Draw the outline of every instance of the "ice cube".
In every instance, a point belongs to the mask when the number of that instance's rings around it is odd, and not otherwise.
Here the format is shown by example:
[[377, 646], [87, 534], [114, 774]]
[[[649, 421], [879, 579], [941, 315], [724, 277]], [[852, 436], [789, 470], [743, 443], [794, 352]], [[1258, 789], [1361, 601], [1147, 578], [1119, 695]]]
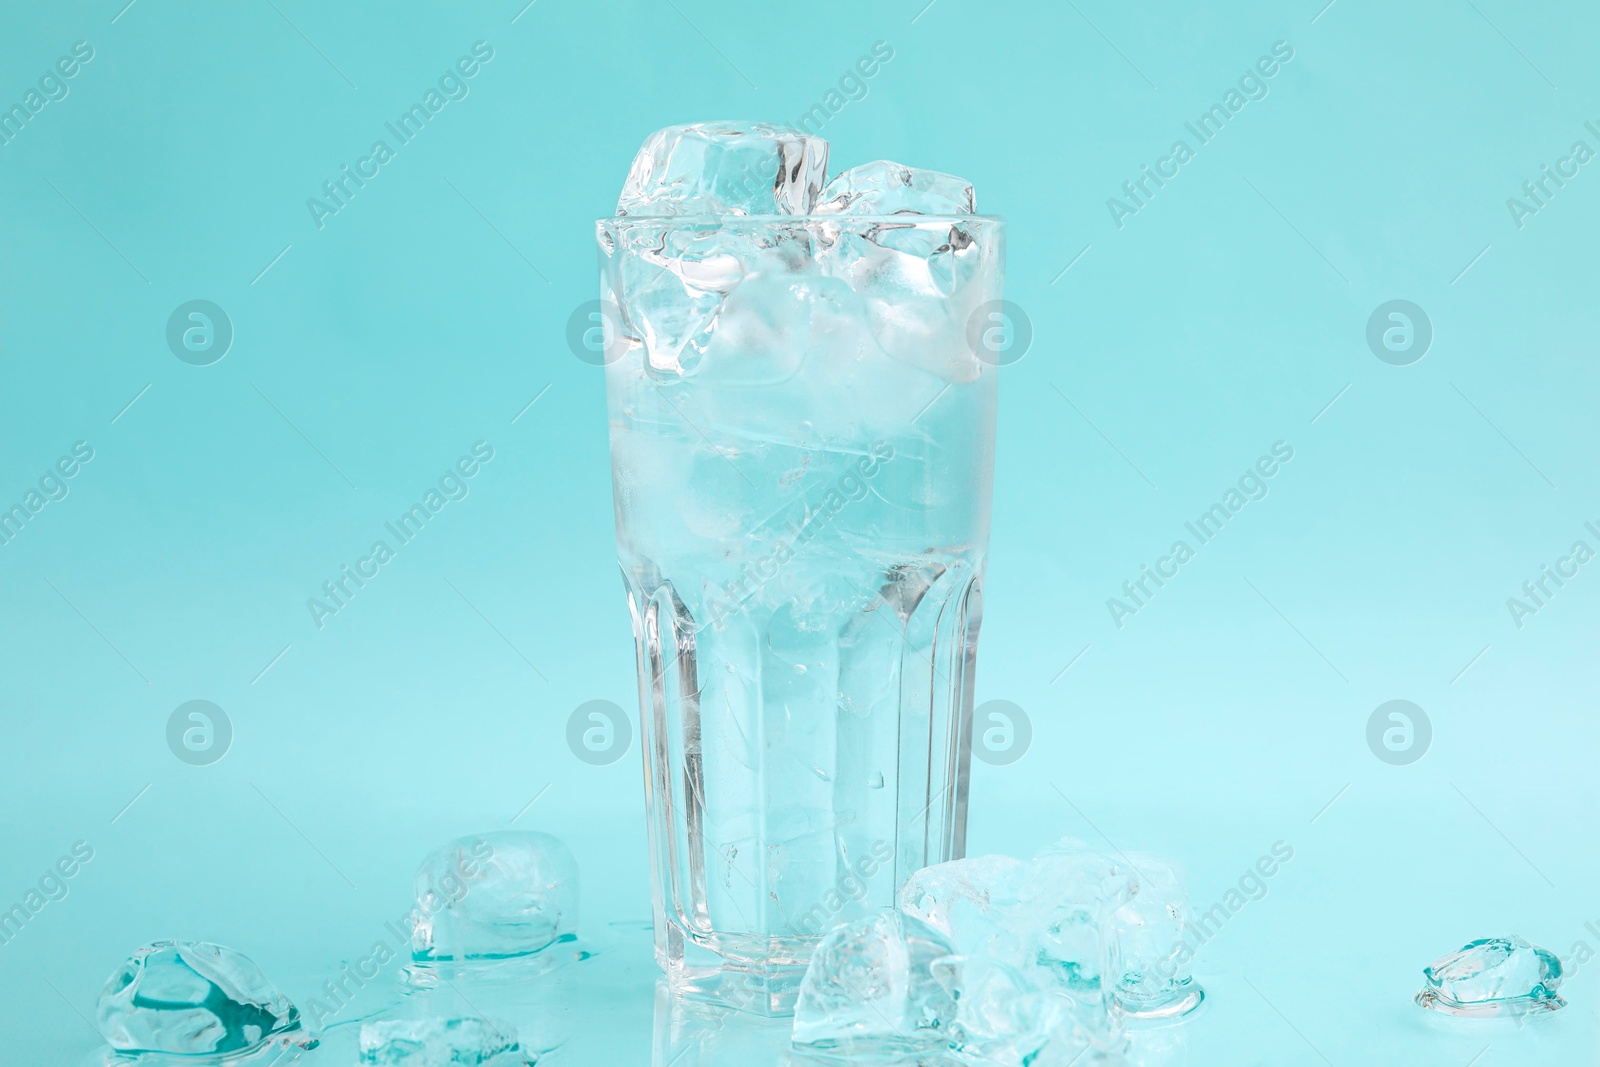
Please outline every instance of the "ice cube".
[[816, 260], [823, 272], [846, 281], [867, 300], [874, 338], [894, 358], [935, 373], [948, 382], [969, 382], [979, 377], [985, 367], [974, 344], [973, 321], [986, 301], [997, 299], [1000, 291], [1001, 231], [991, 220], [961, 221], [936, 216], [971, 215], [975, 205], [971, 185], [951, 176], [881, 161], [843, 172], [829, 184], [817, 212], [826, 218], [817, 224]]
[[1443, 956], [1424, 969], [1425, 985], [1415, 998], [1420, 1006], [1452, 1015], [1482, 1017], [1539, 1013], [1557, 1010], [1567, 1003], [1556, 992], [1562, 982], [1562, 966], [1557, 956], [1517, 936], [1474, 940], [1457, 951]]
[[1000, 259], [998, 230], [989, 228], [990, 240], [982, 242], [960, 225], [924, 220], [891, 223], [879, 221], [852, 222], [845, 215], [836, 226], [819, 225], [816, 257], [822, 273], [845, 282], [865, 300], [872, 339], [892, 358], [959, 385], [977, 380], [984, 373], [986, 351], [977, 343], [983, 337], [974, 331], [974, 321], [1000, 290], [998, 276]]
[[942, 934], [912, 917], [888, 911], [834, 928], [817, 946], [803, 978], [795, 1010], [792, 1040], [798, 1045], [853, 1056], [915, 1054], [947, 1048], [946, 1029], [954, 1015], [955, 1003], [949, 991], [934, 978], [930, 967], [937, 960], [954, 954], [954, 946]]
[[1133, 897], [1137, 884], [1131, 865], [1120, 857], [1085, 848], [1078, 842], [1063, 842], [1041, 853], [1029, 864], [1020, 894], [1025, 903], [1022, 916], [1032, 962], [1048, 971], [1053, 982], [1075, 995], [1091, 996], [1101, 989], [1101, 976], [1109, 949], [1109, 917]]
[[825, 177], [828, 147], [824, 139], [787, 126], [753, 122], [721, 121], [671, 126], [650, 134], [636, 156], [617, 205], [618, 216], [739, 215], [810, 214]]
[[988, 855], [951, 861], [926, 867], [912, 874], [898, 893], [898, 906], [903, 913], [918, 919], [947, 936], [962, 954], [995, 956], [1013, 961], [1015, 920], [1027, 867], [1022, 861], [1005, 855]]
[[[726, 299], [706, 348], [704, 365], [697, 372], [703, 388], [711, 386], [752, 386], [779, 385], [798, 374], [809, 348], [814, 307], [824, 286], [840, 286], [837, 282], [814, 275], [762, 272], [751, 274]], [[743, 396], [735, 403], [749, 403]]]
[[425, 1017], [421, 1018], [372, 1021], [362, 1023], [359, 1040], [359, 1064], [363, 1067], [528, 1067], [536, 1062], [537, 1057], [521, 1049], [514, 1028], [487, 1019]]
[[693, 373], [711, 345], [729, 297], [751, 278], [769, 278], [779, 285], [811, 268], [810, 240], [803, 227], [699, 219], [691, 220], [639, 219], [620, 222], [602, 220], [596, 227], [603, 247], [608, 239], [612, 250], [605, 256], [602, 286], [618, 309], [619, 351], [629, 349], [633, 341], [644, 348], [647, 369], [656, 377], [670, 379]]
[[1132, 896], [1134, 880], [1125, 861], [1073, 845], [1058, 848], [1026, 862], [1005, 856], [973, 857], [925, 868], [913, 874], [899, 894], [899, 907], [946, 934], [964, 955], [983, 958], [1016, 971], [1030, 985], [1048, 994], [1048, 1026], [1056, 1035], [1051, 1043], [1057, 1051], [1068, 1047], [1062, 1063], [1088, 1048], [1115, 1050], [1120, 1040], [1120, 1026], [1100, 982], [1111, 912]]
[[972, 214], [976, 211], [974, 186], [963, 179], [939, 172], [914, 168], [886, 160], [878, 160], [848, 169], [835, 176], [822, 190], [814, 210], [817, 215], [833, 214], [884, 215], [907, 213], [934, 215]]
[[1073, 845], [1053, 849], [1028, 862], [1001, 855], [971, 857], [925, 868], [912, 875], [899, 893], [899, 908], [946, 934], [962, 953], [984, 954], [1022, 968], [1042, 967], [1048, 974], [1039, 979], [1073, 992], [1094, 993], [1100, 989], [1100, 974], [1106, 952], [1105, 931], [1110, 914], [1132, 897], [1136, 882], [1130, 867], [1121, 859]]
[[975, 210], [974, 188], [963, 179], [933, 171], [922, 170], [887, 161], [878, 161], [846, 170], [827, 184], [815, 214], [841, 216], [904, 216], [904, 220], [876, 221], [858, 230], [869, 243], [904, 254], [905, 260], [876, 256], [849, 239], [854, 231], [846, 224], [840, 232], [825, 226], [821, 232], [825, 246], [837, 231], [845, 237], [840, 253], [830, 258], [834, 269], [845, 268], [856, 274], [871, 273], [888, 275], [875, 280], [904, 286], [913, 292], [944, 297], [952, 295], [966, 278], [962, 267], [980, 256], [964, 255], [973, 242], [972, 227], [947, 221], [919, 221], [917, 216], [971, 215]]
[[956, 1006], [945, 1033], [950, 1049], [965, 1059], [996, 1067], [1027, 1067], [1059, 1026], [1072, 1026], [1054, 999], [1041, 993], [1021, 972], [999, 961], [980, 956], [955, 955], [932, 961], [930, 968], [933, 977], [948, 993]]
[[542, 832], [498, 831], [455, 839], [425, 858], [415, 880], [418, 920], [412, 931], [414, 960], [502, 959], [536, 953], [556, 943], [575, 940], [578, 915], [578, 869], [570, 850], [558, 839]]
[[167, 940], [154, 942], [137, 950], [106, 982], [95, 1009], [98, 1026], [112, 1048], [122, 1053], [160, 1053], [178, 1055], [243, 1055], [272, 1045], [314, 1048], [317, 1042], [307, 1035], [296, 1007], [270, 983], [254, 962], [235, 950], [205, 942]]
[[602, 220], [596, 231], [612, 240], [612, 251], [605, 257], [603, 287], [618, 308], [619, 348], [643, 347], [647, 369], [659, 376], [677, 376], [694, 368], [708, 344], [725, 296], [742, 278], [745, 270], [737, 258], [724, 249], [719, 227], [714, 224], [655, 225], [651, 224], [616, 227]]
[[1205, 997], [1202, 988], [1193, 980], [1190, 967], [1193, 952], [1188, 943], [1188, 898], [1183, 867], [1155, 856], [1135, 854], [1126, 857], [1137, 882], [1132, 896], [1111, 914], [1110, 950], [1107, 978], [1114, 982], [1111, 992], [1125, 1014], [1138, 1019], [1165, 1019], [1184, 1015], [1198, 1007]]

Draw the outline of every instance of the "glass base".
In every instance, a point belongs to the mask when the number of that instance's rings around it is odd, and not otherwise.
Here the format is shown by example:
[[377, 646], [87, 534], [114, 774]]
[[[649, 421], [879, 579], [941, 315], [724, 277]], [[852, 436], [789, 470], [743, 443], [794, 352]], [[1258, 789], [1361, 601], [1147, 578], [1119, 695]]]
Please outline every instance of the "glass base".
[[719, 951], [683, 936], [680, 930], [668, 927], [665, 964], [667, 989], [675, 996], [711, 1003], [723, 1008], [772, 1018], [792, 1016], [815, 939], [784, 939], [783, 950], [775, 954], [769, 941], [762, 944], [763, 951], [745, 956], [729, 951]]

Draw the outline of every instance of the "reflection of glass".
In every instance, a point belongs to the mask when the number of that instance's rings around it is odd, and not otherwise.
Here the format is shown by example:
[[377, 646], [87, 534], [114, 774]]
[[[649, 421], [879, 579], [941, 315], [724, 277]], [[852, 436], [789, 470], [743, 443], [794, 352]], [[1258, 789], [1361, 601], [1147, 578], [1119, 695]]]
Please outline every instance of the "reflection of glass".
[[[914, 870], [964, 853], [974, 663], [991, 488], [997, 370], [967, 325], [1002, 294], [1002, 223], [987, 217], [894, 216], [617, 218], [600, 222], [604, 302], [617, 335], [607, 349], [607, 387], [619, 552], [637, 639], [658, 959], [676, 989], [710, 995], [760, 1011], [788, 1011], [812, 947], [827, 928], [893, 904], [895, 890]], [[893, 289], [894, 271], [915, 271], [920, 288]]]
[[558, 961], [537, 957], [466, 963], [438, 963], [421, 970], [412, 967], [403, 990], [405, 998], [393, 1017], [485, 1017], [519, 1040], [522, 1050], [535, 1055], [557, 1049], [575, 1034], [582, 966], [572, 964], [587, 954], [575, 953]]
[[719, 1005], [674, 996], [665, 980], [656, 985], [651, 1067], [777, 1067], [788, 1064], [791, 1030], [789, 1020], [765, 1018]]
[[1150, 1025], [1131, 1027], [1127, 1032], [1128, 1047], [1125, 1054], [1126, 1067], [1181, 1067], [1190, 1063], [1188, 1028], [1183, 1026]]

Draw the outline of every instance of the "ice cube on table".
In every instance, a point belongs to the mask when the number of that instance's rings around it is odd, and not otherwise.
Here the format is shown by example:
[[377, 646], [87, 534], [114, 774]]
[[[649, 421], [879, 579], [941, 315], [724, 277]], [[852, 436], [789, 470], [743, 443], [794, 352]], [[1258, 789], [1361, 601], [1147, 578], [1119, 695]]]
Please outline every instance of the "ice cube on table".
[[984, 955], [1015, 961], [1015, 919], [1028, 866], [1022, 861], [1006, 855], [988, 855], [951, 861], [926, 867], [912, 874], [897, 894], [900, 912], [915, 917], [948, 937], [960, 953], [973, 956]]
[[1181, 866], [1146, 853], [1125, 856], [1136, 883], [1132, 896], [1111, 914], [1109, 966], [1102, 981], [1114, 983], [1110, 991], [1125, 1014], [1135, 1019], [1168, 1019], [1192, 1012], [1205, 999], [1203, 990], [1193, 979], [1190, 966], [1194, 950], [1188, 945], [1188, 901], [1185, 872]]
[[828, 150], [827, 141], [791, 127], [758, 122], [720, 121], [670, 126], [650, 134], [636, 156], [618, 202], [617, 216], [740, 215], [810, 214], [825, 178]]
[[813, 213], [820, 215], [834, 214], [887, 215], [907, 212], [928, 215], [973, 214], [976, 210], [974, 189], [971, 183], [952, 175], [907, 166], [887, 160], [879, 160], [847, 169], [829, 181], [820, 194]]
[[1539, 1013], [1557, 1010], [1567, 1003], [1556, 993], [1562, 981], [1562, 964], [1555, 955], [1517, 936], [1475, 940], [1455, 952], [1445, 955], [1424, 969], [1425, 985], [1415, 998], [1420, 1006], [1452, 1015], [1485, 1017]]
[[1102, 970], [1109, 952], [1110, 916], [1132, 898], [1138, 884], [1131, 866], [1120, 857], [1089, 849], [1076, 842], [1064, 842], [1042, 852], [1029, 863], [1020, 893], [1031, 961], [1048, 972], [1053, 983], [1075, 995], [1092, 996], [1102, 989]]
[[910, 1056], [947, 1048], [945, 1029], [955, 1012], [954, 997], [934, 977], [930, 967], [937, 960], [954, 954], [954, 946], [942, 934], [912, 917], [888, 911], [836, 927], [817, 946], [803, 978], [797, 1000], [792, 1034], [795, 1045], [845, 1054], [853, 1058]]
[[359, 1064], [363, 1067], [528, 1067], [537, 1061], [537, 1056], [521, 1049], [514, 1028], [487, 1019], [424, 1017], [425, 1018], [370, 1021], [362, 1024], [359, 1041]]
[[1132, 897], [1134, 880], [1125, 861], [1074, 845], [1055, 849], [1028, 862], [1001, 855], [973, 857], [925, 868], [912, 875], [899, 894], [899, 907], [946, 934], [965, 957], [980, 957], [1020, 974], [1025, 983], [1046, 993], [1052, 1049], [1070, 1049], [1063, 1062], [1086, 1049], [1115, 1050], [1121, 1041], [1120, 1024], [1099, 978], [1107, 955], [1111, 912]]
[[501, 959], [536, 953], [556, 943], [575, 940], [578, 916], [578, 867], [570, 851], [559, 839], [541, 832], [497, 831], [459, 838], [434, 851], [424, 861], [415, 879], [417, 920], [412, 932], [412, 957], [418, 961], [441, 960]]
[[1136, 883], [1130, 867], [1121, 859], [1077, 846], [1049, 851], [1029, 862], [1002, 855], [971, 857], [925, 868], [913, 874], [899, 892], [899, 908], [946, 934], [962, 953], [984, 954], [1023, 968], [1038, 966], [1049, 972], [1043, 980], [1076, 992], [1094, 992], [1100, 989], [1100, 972], [1107, 949], [1104, 936], [1111, 913], [1132, 897]]
[[112, 1048], [121, 1053], [151, 1053], [181, 1055], [242, 1055], [274, 1045], [313, 1048], [317, 1042], [306, 1033], [297, 1008], [265, 976], [253, 961], [235, 950], [205, 942], [166, 939], [141, 947], [108, 979], [97, 1001], [96, 1024]]
[[1022, 973], [1004, 963], [984, 956], [954, 955], [933, 961], [930, 968], [933, 977], [950, 995], [956, 1008], [945, 1030], [949, 1046], [960, 1058], [991, 1067], [1027, 1067], [1060, 1026], [1072, 1027], [1056, 1000], [1040, 992]]

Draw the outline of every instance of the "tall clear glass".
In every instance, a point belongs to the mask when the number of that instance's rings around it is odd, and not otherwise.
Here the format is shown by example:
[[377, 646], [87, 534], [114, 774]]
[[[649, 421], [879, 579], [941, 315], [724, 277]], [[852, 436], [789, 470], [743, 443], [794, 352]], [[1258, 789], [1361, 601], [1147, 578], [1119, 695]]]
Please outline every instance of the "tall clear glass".
[[657, 957], [673, 989], [772, 1014], [790, 1011], [812, 947], [831, 926], [893, 904], [895, 891], [914, 870], [964, 854], [975, 655], [989, 522], [998, 369], [984, 343], [1003, 292], [1003, 223], [994, 217], [842, 216], [619, 218], [599, 221], [607, 393], [619, 553], [637, 644]]

